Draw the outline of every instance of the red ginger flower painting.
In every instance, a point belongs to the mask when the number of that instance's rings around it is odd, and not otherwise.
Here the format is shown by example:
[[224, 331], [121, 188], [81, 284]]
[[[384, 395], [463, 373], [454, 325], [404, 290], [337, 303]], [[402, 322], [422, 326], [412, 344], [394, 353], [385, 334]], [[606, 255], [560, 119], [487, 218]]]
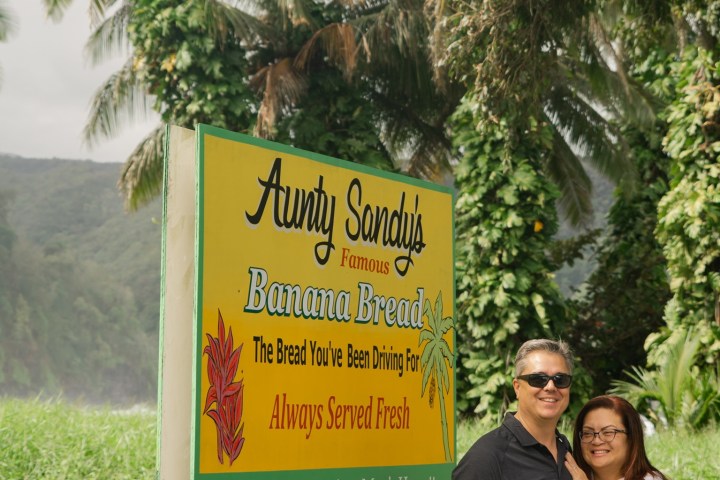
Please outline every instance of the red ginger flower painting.
[[217, 451], [219, 463], [224, 464], [224, 453], [229, 457], [230, 465], [238, 458], [244, 444], [242, 416], [243, 410], [243, 392], [244, 388], [243, 379], [235, 382], [235, 377], [238, 371], [240, 355], [242, 350], [243, 344], [234, 349], [231, 327], [226, 338], [224, 321], [218, 308], [218, 337], [213, 337], [207, 333], [208, 345], [204, 348], [203, 353], [208, 355], [207, 373], [210, 384], [206, 397], [204, 413], [214, 421], [217, 431]]

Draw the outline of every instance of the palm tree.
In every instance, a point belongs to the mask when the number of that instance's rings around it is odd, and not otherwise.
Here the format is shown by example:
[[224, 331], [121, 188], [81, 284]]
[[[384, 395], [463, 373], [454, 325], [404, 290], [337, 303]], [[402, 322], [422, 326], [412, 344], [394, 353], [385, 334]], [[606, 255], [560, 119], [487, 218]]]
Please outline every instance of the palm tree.
[[[450, 171], [451, 147], [444, 124], [463, 93], [451, 83], [442, 92], [432, 84], [432, 69], [426, 53], [428, 26], [421, 0], [385, 0], [362, 2], [318, 2], [314, 0], [255, 0], [244, 11], [222, 0], [198, 0], [180, 5], [162, 0], [142, 2], [143, 12], [152, 11], [160, 22], [165, 14], [184, 25], [181, 31], [166, 23], [166, 32], [151, 31], [137, 4], [126, 0], [91, 0], [91, 16], [96, 29], [87, 46], [93, 60], [100, 60], [129, 40], [134, 44], [132, 58], [98, 90], [85, 132], [86, 141], [91, 144], [116, 132], [123, 122], [144, 111], [153, 101], [164, 122], [191, 127], [200, 121], [277, 140], [329, 154], [420, 175], [440, 177]], [[162, 128], [148, 136], [128, 158], [119, 183], [127, 195], [129, 207], [135, 208], [159, 193], [162, 165]], [[197, 89], [179, 91], [184, 79], [172, 78], [189, 62], [205, 67], [208, 52], [202, 50], [208, 41], [213, 44], [213, 53], [221, 52], [236, 63], [232, 73], [226, 67], [220, 80], [203, 71], [191, 80]], [[236, 100], [204, 116], [201, 111], [222, 95], [204, 86], [226, 81], [229, 75], [236, 75], [233, 88], [255, 89], [252, 99], [244, 92], [236, 92]], [[45, 0], [52, 15], [58, 15], [72, 0]], [[315, 127], [326, 135], [308, 133], [320, 117], [325, 121]], [[328, 132], [344, 141], [327, 140]], [[245, 110], [239, 114], [233, 111], [240, 103]], [[150, 41], [154, 49], [143, 48]], [[105, 19], [112, 6], [115, 12]]]
[[450, 372], [454, 357], [451, 349], [444, 335], [453, 328], [453, 316], [443, 318], [443, 311], [442, 292], [439, 292], [435, 305], [434, 313], [430, 300], [426, 299], [424, 307], [424, 314], [428, 319], [428, 328], [421, 330], [419, 337], [419, 345], [425, 344], [420, 360], [423, 373], [421, 396], [424, 396], [429, 381], [430, 384], [429, 396], [430, 406], [434, 403], [435, 388], [437, 388], [445, 455], [446, 462], [452, 461], [449, 443], [448, 425], [446, 416], [445, 395], [449, 393], [450, 383]]
[[551, 127], [552, 138], [547, 141], [544, 172], [561, 190], [560, 209], [573, 224], [587, 224], [592, 210], [590, 202], [591, 184], [583, 162], [589, 162], [603, 174], [629, 191], [635, 177], [634, 167], [629, 157], [627, 147], [615, 121], [630, 120], [645, 128], [653, 124], [655, 106], [649, 96], [627, 75], [623, 61], [608, 33], [611, 19], [589, 2], [575, 2], [570, 6], [543, 2], [529, 3], [517, 0], [499, 2], [449, 2], [446, 7], [435, 9], [434, 25], [451, 26], [446, 34], [435, 36], [433, 47], [440, 66], [468, 79], [468, 93], [480, 95], [478, 110], [490, 124], [503, 119], [518, 127], [518, 138], [529, 128], [527, 121], [532, 118]]
[[671, 339], [662, 346], [666, 349], [656, 370], [648, 370], [641, 367], [634, 367], [627, 373], [629, 381], [614, 380], [612, 393], [623, 395], [649, 415], [656, 423], [671, 427], [680, 426], [698, 429], [710, 423], [720, 415], [720, 372], [712, 368], [702, 371], [695, 364], [700, 351], [702, 335], [691, 328], [687, 330], [680, 329], [674, 332]]

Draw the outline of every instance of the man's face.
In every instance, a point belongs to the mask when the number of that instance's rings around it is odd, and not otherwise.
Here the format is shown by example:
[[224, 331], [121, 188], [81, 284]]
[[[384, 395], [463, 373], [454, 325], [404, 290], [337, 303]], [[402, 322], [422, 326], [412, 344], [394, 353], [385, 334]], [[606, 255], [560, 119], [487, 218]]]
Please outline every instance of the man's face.
[[[556, 423], [569, 404], [570, 388], [559, 389], [551, 379], [544, 387], [533, 387], [523, 380], [514, 379], [513, 384], [518, 400], [518, 413], [524, 418], [532, 418], [538, 422], [552, 421]], [[524, 370], [521, 375], [540, 373], [552, 376], [558, 374], [571, 374], [563, 356], [545, 351], [536, 351], [529, 354], [526, 358], [527, 362]]]

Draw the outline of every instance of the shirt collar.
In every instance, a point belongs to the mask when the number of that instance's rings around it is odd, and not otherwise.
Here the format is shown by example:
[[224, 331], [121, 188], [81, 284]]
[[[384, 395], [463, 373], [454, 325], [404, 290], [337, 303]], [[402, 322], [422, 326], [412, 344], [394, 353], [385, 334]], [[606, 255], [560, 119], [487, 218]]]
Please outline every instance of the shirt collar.
[[523, 426], [515, 417], [515, 412], [507, 412], [503, 423], [517, 439], [520, 444], [524, 447], [530, 446], [539, 443]]
[[[524, 427], [515, 417], [515, 412], [506, 412], [503, 424], [516, 438], [520, 444], [524, 447], [535, 445], [539, 445], [539, 443]], [[562, 437], [556, 428], [555, 433], [556, 439], [560, 441], [561, 444], [564, 444]], [[567, 450], [570, 450], [569, 445], [564, 445]]]

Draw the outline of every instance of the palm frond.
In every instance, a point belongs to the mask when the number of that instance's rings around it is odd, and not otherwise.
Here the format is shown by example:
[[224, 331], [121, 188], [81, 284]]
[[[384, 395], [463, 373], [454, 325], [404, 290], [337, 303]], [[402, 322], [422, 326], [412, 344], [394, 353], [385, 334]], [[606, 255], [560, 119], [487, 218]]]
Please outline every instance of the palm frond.
[[443, 182], [447, 174], [452, 171], [452, 159], [451, 147], [446, 138], [441, 136], [435, 131], [426, 127], [427, 135], [420, 135], [415, 138], [410, 150], [411, 153], [404, 169], [408, 174], [418, 178], [423, 178], [437, 182]]
[[[60, 21], [63, 17], [65, 12], [73, 2], [73, 0], [42, 0], [44, 5], [47, 16], [54, 21]], [[96, 25], [103, 19], [108, 8], [112, 7], [118, 0], [90, 0], [89, 12], [91, 25]]]
[[14, 18], [8, 10], [4, 8], [4, 5], [0, 3], [0, 41], [6, 41], [11, 33], [12, 34], [15, 28], [15, 22]]
[[130, 4], [131, 0], [91, 0], [90, 2], [89, 13], [92, 26], [96, 27], [104, 20], [106, 15], [118, 2], [122, 2], [123, 5]]
[[[361, 47], [357, 44], [355, 30], [352, 25], [345, 23], [333, 23], [316, 31], [300, 50], [295, 59], [295, 66], [301, 70], [306, 70], [313, 54], [317, 52], [321, 46], [330, 61], [342, 69], [346, 81], [350, 81], [356, 68], [358, 53]], [[369, 52], [366, 45], [365, 52], [369, 57]]]
[[545, 166], [545, 170], [552, 181], [559, 186], [561, 194], [558, 203], [563, 216], [569, 220], [572, 225], [587, 225], [591, 223], [593, 211], [591, 199], [592, 183], [584, 167], [558, 130], [553, 128], [553, 148]]
[[684, 339], [676, 342], [670, 350], [666, 362], [659, 371], [660, 378], [658, 382], [665, 407], [667, 416], [679, 421], [682, 417], [684, 398], [689, 382], [689, 374], [692, 370], [700, 345], [700, 336], [693, 336], [692, 331], [688, 331]]
[[145, 116], [150, 110], [150, 100], [136, 77], [132, 64], [132, 59], [129, 59], [121, 69], [109, 77], [96, 93], [93, 99], [88, 120], [84, 129], [84, 141], [92, 146], [100, 137], [112, 137], [116, 132], [119, 126], [126, 121], [131, 121], [139, 115]]
[[259, 70], [251, 81], [251, 85], [258, 90], [263, 92], [263, 99], [260, 105], [257, 121], [254, 131], [255, 135], [265, 138], [272, 138], [275, 123], [280, 113], [292, 107], [300, 98], [307, 88], [307, 82], [297, 69], [293, 65], [293, 61], [289, 58], [284, 58]]
[[118, 187], [124, 195], [126, 208], [131, 211], [135, 211], [141, 206], [146, 204], [159, 195], [162, 189], [162, 183], [164, 155], [164, 126], [159, 126], [143, 139], [131, 154], [125, 163], [118, 181]]
[[73, 0], [43, 0], [43, 4], [45, 8], [46, 13], [49, 18], [54, 21], [58, 21], [62, 19], [66, 9], [72, 4]]
[[[659, 411], [651, 411], [651, 415], [670, 426], [683, 424], [690, 427], [707, 413], [707, 409], [717, 406], [715, 392], [709, 391], [702, 383], [710, 381], [709, 385], [714, 385], [711, 380], [700, 378], [698, 370], [694, 366], [700, 346], [700, 336], [692, 331], [678, 332], [673, 342], [668, 348], [662, 362], [655, 371], [635, 367], [628, 375], [631, 381], [615, 381], [611, 392], [626, 396], [633, 403], [638, 405], [647, 400], [656, 400], [659, 404]], [[703, 397], [709, 393], [710, 397]]]
[[[383, 65], [397, 68], [405, 64], [416, 64], [427, 63], [426, 51], [422, 46], [426, 44], [430, 31], [430, 27], [422, 7], [422, 2], [411, 2], [399, 0], [390, 0], [376, 13], [357, 18], [354, 22], [360, 30], [365, 32], [364, 36], [369, 46], [372, 56], [373, 62]], [[403, 58], [403, 62], [397, 61]]]
[[383, 136], [385, 142], [396, 157], [406, 158], [402, 169], [411, 175], [435, 180], [439, 180], [445, 173], [451, 171], [453, 162], [452, 145], [442, 125], [446, 118], [441, 107], [431, 113], [438, 115], [431, 123], [419, 115], [417, 110], [400, 103], [384, 95], [374, 95], [373, 100], [383, 111], [384, 123]]
[[[636, 407], [645, 406], [650, 410], [649, 404], [653, 401], [660, 401], [660, 391], [654, 374], [650, 371], [640, 367], [633, 367], [625, 373], [630, 380], [614, 380], [612, 383], [613, 387], [610, 392], [621, 396], [625, 398]], [[652, 416], [659, 421], [659, 418], [655, 412]]]
[[616, 127], [606, 119], [585, 99], [565, 85], [555, 85], [548, 96], [545, 106], [545, 110], [552, 123], [563, 136], [568, 144], [578, 155], [587, 160], [602, 174], [615, 182], [623, 185], [623, 190], [629, 193], [633, 191], [637, 175], [635, 166], [625, 140]]
[[127, 29], [132, 13], [132, 6], [127, 2], [123, 2], [119, 9], [110, 17], [102, 21], [92, 33], [85, 46], [85, 50], [86, 54], [90, 60], [91, 64], [96, 65], [110, 56], [119, 53], [127, 52], [130, 48]]
[[313, 5], [313, 0], [275, 0], [278, 8], [281, 11], [285, 18], [289, 19], [294, 26], [302, 25], [306, 25], [314, 31], [317, 27], [315, 21], [310, 13]]
[[430, 57], [433, 73], [433, 79], [435, 83], [441, 91], [447, 90], [448, 66], [446, 60], [449, 51], [448, 47], [447, 36], [444, 31], [445, 27], [447, 4], [446, 0], [425, 0], [424, 8], [427, 16], [431, 21], [432, 27], [429, 44]]
[[221, 0], [205, 0], [205, 5], [206, 25], [208, 29], [221, 46], [226, 43], [229, 34], [249, 44], [255, 42], [257, 38], [261, 38], [266, 34], [267, 27], [259, 18], [240, 9], [228, 4]]
[[632, 79], [626, 71], [625, 61], [619, 49], [612, 41], [597, 15], [591, 15], [589, 20], [590, 30], [580, 38], [580, 56], [565, 56], [563, 61], [571, 64], [559, 66], [564, 78], [576, 92], [582, 92], [587, 97], [599, 103], [606, 112], [610, 112], [613, 118], [627, 121], [644, 130], [652, 128], [656, 119], [657, 101], [636, 80]]

